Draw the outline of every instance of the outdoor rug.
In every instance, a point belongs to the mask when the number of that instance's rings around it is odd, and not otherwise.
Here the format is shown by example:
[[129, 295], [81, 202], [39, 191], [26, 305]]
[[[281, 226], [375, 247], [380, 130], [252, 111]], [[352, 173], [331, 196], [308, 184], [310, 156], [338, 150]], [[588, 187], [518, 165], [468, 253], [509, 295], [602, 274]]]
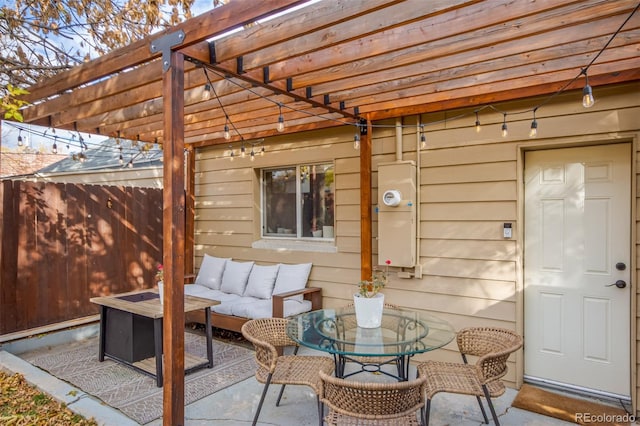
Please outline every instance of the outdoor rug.
[[533, 386], [524, 384], [512, 403], [514, 407], [578, 424], [595, 426], [602, 425], [628, 425], [635, 419], [623, 409], [582, 399], [569, 397]]
[[[99, 342], [97, 337], [66, 345], [62, 345], [22, 354], [21, 358], [84, 391], [100, 399], [109, 406], [116, 408], [140, 424], [145, 424], [162, 416], [162, 388], [157, 387], [155, 379], [107, 358], [102, 363], [98, 361], [98, 352]], [[185, 404], [191, 403], [250, 377], [255, 373], [256, 366], [253, 351], [244, 347], [213, 340], [214, 367], [210, 369], [205, 368], [185, 376]], [[185, 351], [206, 359], [205, 336], [188, 332], [185, 335]]]

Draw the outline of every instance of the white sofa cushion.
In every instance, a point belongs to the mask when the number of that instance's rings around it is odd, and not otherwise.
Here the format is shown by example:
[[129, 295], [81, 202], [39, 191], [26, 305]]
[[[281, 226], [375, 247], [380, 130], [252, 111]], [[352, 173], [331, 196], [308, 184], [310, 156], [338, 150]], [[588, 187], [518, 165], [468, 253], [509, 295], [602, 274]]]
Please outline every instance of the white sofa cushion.
[[220, 288], [221, 291], [242, 296], [245, 290], [250, 272], [255, 262], [238, 262], [230, 260], [226, 262], [226, 263], [222, 278], [222, 282]]
[[232, 259], [228, 258], [222, 258], [211, 256], [205, 253], [202, 262], [196, 278], [195, 283], [209, 288], [215, 290], [219, 290], [221, 287], [221, 282], [226, 263]]
[[244, 292], [244, 296], [254, 297], [260, 299], [271, 299], [279, 268], [279, 264], [266, 266], [260, 265], [254, 265], [250, 273], [246, 287]]
[[[241, 302], [231, 304], [231, 311], [232, 315], [253, 319], [262, 318], [268, 318], [272, 317], [272, 300], [258, 300], [250, 303], [239, 303]], [[307, 300], [299, 301], [290, 299], [286, 299], [284, 302], [284, 317], [288, 317], [310, 311], [312, 307], [311, 302]]]
[[234, 298], [223, 302], [218, 305], [212, 307], [212, 311], [220, 314], [229, 315], [234, 315], [234, 311], [236, 306], [243, 305], [252, 305], [250, 304], [263, 300], [251, 297], [241, 297], [233, 294]]
[[[300, 290], [305, 288], [308, 280], [312, 265], [311, 263], [305, 263], [303, 264], [280, 264], [273, 292], [273, 294], [278, 294], [296, 290]], [[293, 296], [290, 300], [303, 301], [303, 296]]]

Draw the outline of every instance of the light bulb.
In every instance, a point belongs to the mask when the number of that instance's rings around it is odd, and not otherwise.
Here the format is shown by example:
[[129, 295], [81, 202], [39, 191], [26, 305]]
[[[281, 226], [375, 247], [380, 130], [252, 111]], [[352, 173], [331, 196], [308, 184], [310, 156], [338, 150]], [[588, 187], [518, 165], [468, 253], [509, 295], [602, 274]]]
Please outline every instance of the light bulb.
[[52, 146], [52, 152], [53, 154], [57, 154], [58, 153], [57, 144], [54, 142]]
[[354, 149], [358, 150], [360, 147], [360, 136], [357, 132], [354, 136], [354, 141], [353, 145]]
[[233, 148], [230, 145], [230, 154], [229, 152], [230, 161], [233, 161], [235, 156]]
[[421, 135], [420, 140], [420, 145], [421, 149], [425, 149], [426, 147], [426, 137], [424, 133], [424, 131]]
[[261, 148], [260, 155], [263, 156], [264, 156], [265, 152], [265, 148], [263, 145]]
[[537, 121], [534, 119], [531, 124], [529, 135], [530, 138], [534, 138], [537, 137]]
[[244, 146], [245, 145], [241, 146], [241, 157], [244, 158], [246, 154], [246, 150]]
[[121, 153], [119, 156], [119, 163], [121, 166], [124, 162], [123, 156]]
[[507, 125], [505, 121], [502, 126], [502, 129], [501, 134], [503, 138], [508, 136], [508, 134]]
[[276, 128], [278, 132], [283, 132], [285, 128], [284, 119], [284, 118], [282, 114], [279, 114], [277, 126]]
[[476, 133], [480, 133], [481, 129], [481, 125], [479, 120], [476, 120], [475, 125], [475, 129]]
[[128, 168], [133, 168], [133, 160], [130, 160], [128, 163]]
[[250, 160], [253, 161], [255, 160], [255, 154], [253, 148], [250, 153]]
[[225, 140], [229, 140], [231, 137], [231, 136], [228, 125], [226, 124], [225, 123], [224, 130], [224, 138]]
[[17, 139], [17, 145], [19, 146], [23, 146], [23, 139], [21, 135], [21, 129], [19, 132], [19, 135]]
[[588, 84], [584, 87], [583, 92], [583, 99], [582, 101], [583, 107], [588, 108], [592, 107], [595, 101], [593, 95], [591, 86]]
[[208, 83], [206, 83], [203, 90], [202, 95], [202, 100], [205, 101], [210, 99], [211, 97], [211, 85]]

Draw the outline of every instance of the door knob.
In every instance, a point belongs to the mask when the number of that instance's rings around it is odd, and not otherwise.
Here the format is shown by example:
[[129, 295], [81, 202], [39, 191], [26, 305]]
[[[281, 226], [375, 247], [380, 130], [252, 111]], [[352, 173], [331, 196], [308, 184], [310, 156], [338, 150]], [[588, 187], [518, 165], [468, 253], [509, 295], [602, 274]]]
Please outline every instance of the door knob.
[[621, 289], [625, 288], [627, 284], [626, 283], [624, 280], [617, 280], [615, 283], [604, 286], [606, 287], [610, 287], [615, 285], [617, 288]]

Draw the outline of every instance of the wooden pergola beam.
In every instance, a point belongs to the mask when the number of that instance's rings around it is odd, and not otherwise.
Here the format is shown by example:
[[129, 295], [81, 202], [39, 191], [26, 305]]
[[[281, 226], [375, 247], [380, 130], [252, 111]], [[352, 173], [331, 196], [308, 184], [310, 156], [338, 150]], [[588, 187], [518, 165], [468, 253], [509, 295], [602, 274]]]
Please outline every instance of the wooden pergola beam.
[[158, 40], [168, 34], [181, 31], [185, 34], [180, 47], [186, 47], [223, 33], [231, 29], [254, 22], [264, 17], [284, 10], [288, 8], [304, 2], [306, 0], [273, 0], [257, 2], [250, 0], [235, 0], [224, 5], [211, 10], [152, 36], [135, 42], [128, 46], [108, 53], [87, 63], [81, 64], [67, 71], [58, 74], [30, 88], [30, 93], [23, 98], [28, 102], [44, 99], [91, 82], [103, 77], [116, 73], [152, 60], [160, 56], [160, 53], [150, 53], [149, 48], [150, 41]]

